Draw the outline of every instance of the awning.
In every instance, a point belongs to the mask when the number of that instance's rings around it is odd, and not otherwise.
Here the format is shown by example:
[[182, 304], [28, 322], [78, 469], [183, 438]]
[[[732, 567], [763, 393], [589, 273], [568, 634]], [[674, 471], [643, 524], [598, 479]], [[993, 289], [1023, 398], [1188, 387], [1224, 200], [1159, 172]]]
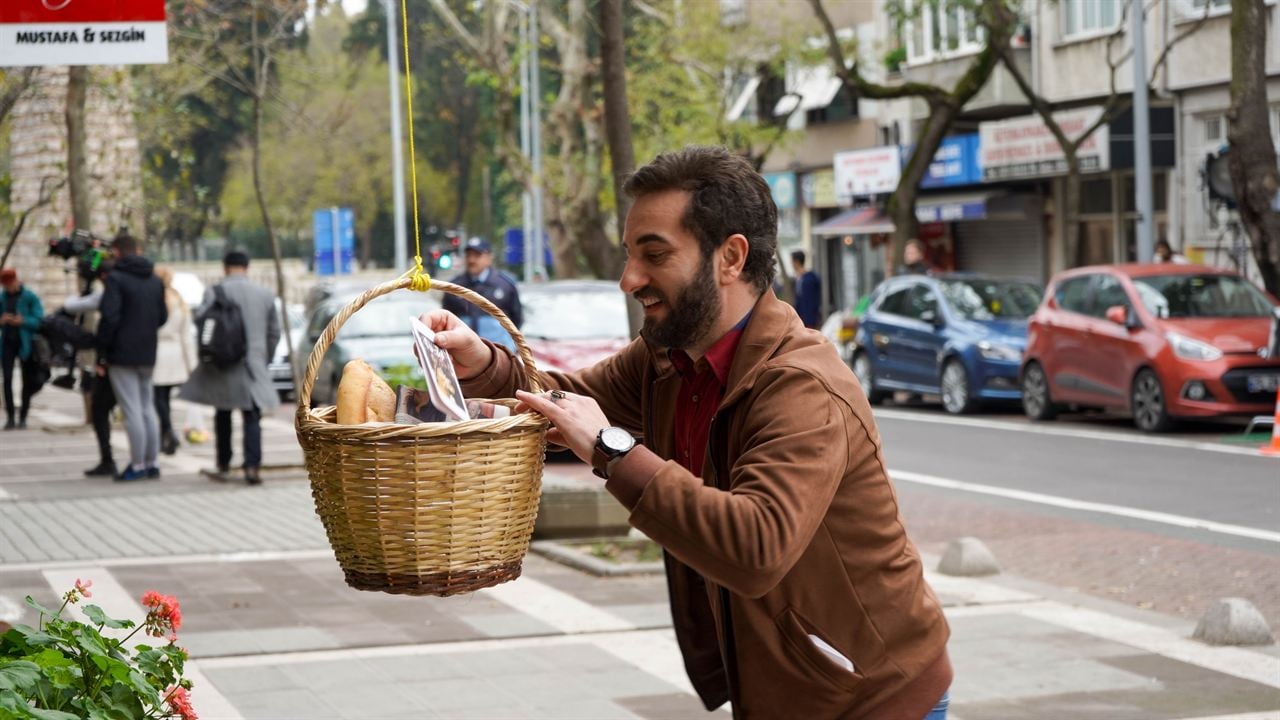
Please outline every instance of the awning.
[[[927, 196], [917, 199], [916, 213], [917, 219], [921, 223], [962, 221], [988, 219], [999, 213], [989, 213], [989, 202], [1004, 195], [994, 191], [977, 192]], [[878, 208], [862, 208], [844, 212], [813, 227], [812, 234], [818, 236], [875, 234], [894, 232], [893, 220]]]
[[804, 111], [826, 108], [832, 102], [842, 86], [842, 80], [833, 74], [826, 64], [798, 69], [788, 83], [789, 92], [778, 100], [773, 110], [774, 118], [790, 114], [799, 104], [799, 110]]

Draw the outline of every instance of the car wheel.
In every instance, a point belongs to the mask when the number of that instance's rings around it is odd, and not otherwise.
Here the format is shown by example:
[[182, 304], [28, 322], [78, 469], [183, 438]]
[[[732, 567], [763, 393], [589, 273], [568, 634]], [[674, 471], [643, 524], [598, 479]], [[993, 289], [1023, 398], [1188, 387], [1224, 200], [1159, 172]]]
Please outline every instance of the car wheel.
[[875, 384], [874, 374], [869, 356], [864, 352], [860, 352], [854, 356], [853, 365], [854, 372], [870, 404], [875, 405], [882, 403], [887, 396], [887, 392], [876, 389]]
[[1024, 412], [1028, 418], [1038, 421], [1044, 421], [1051, 420], [1056, 416], [1058, 409], [1052, 402], [1046, 375], [1042, 367], [1037, 362], [1030, 362], [1023, 373], [1021, 385], [1022, 401]]
[[941, 392], [943, 407], [951, 414], [965, 414], [975, 409], [977, 402], [970, 392], [969, 383], [966, 369], [959, 360], [951, 359], [944, 366], [941, 378]]
[[1167, 431], [1173, 426], [1173, 420], [1168, 412], [1163, 388], [1156, 373], [1150, 369], [1145, 368], [1138, 372], [1134, 379], [1131, 394], [1131, 410], [1136, 427], [1144, 431], [1154, 433]]

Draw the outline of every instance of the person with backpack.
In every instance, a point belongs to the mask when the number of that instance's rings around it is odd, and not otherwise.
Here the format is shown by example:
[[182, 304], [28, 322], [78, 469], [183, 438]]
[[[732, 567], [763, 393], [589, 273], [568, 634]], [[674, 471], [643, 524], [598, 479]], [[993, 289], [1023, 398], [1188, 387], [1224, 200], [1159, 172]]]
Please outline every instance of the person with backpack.
[[232, 456], [232, 411], [241, 410], [243, 422], [243, 466], [246, 482], [251, 485], [261, 484], [261, 415], [279, 406], [279, 397], [272, 384], [268, 369], [271, 354], [280, 339], [280, 326], [271, 291], [251, 281], [248, 276], [249, 258], [244, 252], [230, 251], [223, 257], [225, 280], [207, 291], [196, 321], [197, 345], [199, 364], [180, 392], [180, 398], [215, 408], [216, 473], [220, 477], [229, 472]]
[[[43, 383], [37, 376], [38, 365], [34, 350], [34, 339], [43, 315], [43, 310], [38, 296], [19, 281], [16, 269], [6, 268], [0, 271], [0, 285], [3, 289], [0, 311], [0, 341], [3, 365], [3, 394], [6, 419], [4, 430], [25, 429], [31, 398]], [[15, 366], [20, 367], [22, 384], [21, 409], [15, 407], [12, 383]]]
[[139, 240], [122, 231], [112, 242], [111, 250], [116, 260], [106, 280], [100, 305], [97, 332], [97, 376], [108, 378], [123, 415], [130, 446], [130, 464], [114, 480], [125, 482], [146, 479], [158, 479], [159, 424], [154, 405], [153, 372], [157, 354], [159, 328], [168, 320], [163, 283], [155, 274], [152, 261], [141, 255]]

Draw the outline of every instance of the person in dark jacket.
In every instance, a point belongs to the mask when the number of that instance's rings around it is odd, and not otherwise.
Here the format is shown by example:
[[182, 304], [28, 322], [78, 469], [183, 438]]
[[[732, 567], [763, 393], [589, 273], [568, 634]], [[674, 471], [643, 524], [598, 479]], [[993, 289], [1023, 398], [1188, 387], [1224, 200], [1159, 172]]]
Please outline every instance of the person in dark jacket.
[[816, 273], [811, 270], [806, 270], [806, 256], [803, 250], [796, 250], [791, 253], [791, 257], [796, 285], [794, 307], [805, 327], [815, 329], [819, 327], [821, 323], [820, 311], [821, 299], [821, 282]]
[[[492, 253], [490, 244], [481, 237], [473, 237], [466, 243], [465, 254], [466, 271], [453, 278], [451, 282], [469, 289], [488, 299], [504, 312], [518, 329], [523, 323], [523, 313], [516, 283], [512, 278], [492, 266]], [[500, 344], [514, 351], [515, 345], [513, 340], [488, 313], [471, 303], [451, 295], [445, 295], [443, 307], [456, 315], [483, 338]]]
[[156, 359], [159, 329], [168, 319], [163, 283], [154, 273], [153, 263], [140, 254], [139, 240], [123, 232], [112, 242], [112, 252], [116, 261], [107, 278], [99, 310], [100, 317], [96, 334], [99, 376], [107, 376], [123, 413], [130, 444], [130, 465], [115, 478], [119, 481], [130, 481], [161, 476], [156, 463], [159, 447], [159, 423], [155, 410], [152, 374]]
[[[0, 312], [0, 340], [3, 362], [3, 389], [4, 403], [7, 419], [3, 429], [8, 430], [25, 428], [31, 397], [38, 388], [36, 377], [36, 364], [33, 358], [33, 338], [39, 327], [43, 313], [40, 301], [35, 293], [23, 286], [13, 268], [0, 269], [0, 284], [3, 288], [3, 308]], [[15, 364], [20, 366], [22, 382], [22, 398], [20, 411], [15, 422], [15, 407], [12, 384]]]

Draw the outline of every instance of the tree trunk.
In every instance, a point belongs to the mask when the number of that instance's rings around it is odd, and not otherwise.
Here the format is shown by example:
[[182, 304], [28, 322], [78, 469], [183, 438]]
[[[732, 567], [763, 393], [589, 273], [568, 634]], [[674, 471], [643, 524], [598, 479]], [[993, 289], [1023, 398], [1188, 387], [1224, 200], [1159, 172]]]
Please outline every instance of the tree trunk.
[[[254, 127], [251, 141], [252, 177], [254, 192], [273, 259], [276, 273], [276, 290], [281, 306], [281, 322], [291, 369], [295, 396], [301, 385], [299, 374], [299, 365], [296, 358], [288, 312], [287, 290], [279, 246], [271, 224], [270, 216], [262, 188], [261, 175], [261, 156], [260, 145], [263, 127], [263, 98], [266, 88], [266, 74], [269, 68], [269, 59], [259, 63], [255, 62], [255, 75], [256, 91], [253, 95]], [[335, 276], [340, 265], [340, 253], [335, 253], [334, 262]]]
[[902, 172], [898, 185], [890, 199], [887, 208], [894, 224], [893, 255], [893, 273], [904, 264], [904, 250], [907, 242], [918, 237], [919, 224], [916, 215], [916, 204], [920, 184], [947, 131], [958, 113], [957, 107], [949, 104], [931, 103], [931, 113]]
[[1076, 144], [1063, 148], [1067, 166], [1067, 173], [1064, 183], [1064, 206], [1061, 210], [1063, 221], [1063, 255], [1065, 263], [1068, 268], [1085, 264], [1082, 229], [1079, 219], [1081, 188], [1082, 182]]
[[1265, 287], [1273, 294], [1280, 294], [1280, 211], [1276, 208], [1280, 200], [1280, 172], [1277, 168], [1277, 156], [1271, 138], [1266, 90], [1266, 34], [1268, 9], [1264, 0], [1232, 0], [1231, 31], [1232, 79], [1230, 85], [1230, 106], [1228, 112], [1229, 167], [1239, 215], [1250, 241]]
[[67, 130], [67, 147], [69, 190], [72, 208], [73, 221], [76, 229], [91, 231], [91, 211], [86, 152], [85, 109], [89, 68], [82, 66], [70, 66], [68, 75], [65, 115]]
[[[604, 112], [604, 124], [609, 150], [615, 200], [615, 214], [620, 247], [625, 229], [626, 219], [632, 203], [623, 189], [626, 179], [636, 170], [627, 96], [622, 0], [603, 0], [600, 4], [600, 19], [602, 35], [602, 52]], [[629, 327], [632, 339], [637, 336], [643, 323], [643, 309], [636, 300], [628, 294], [627, 299]], [[623, 268], [619, 267], [619, 278]]]

